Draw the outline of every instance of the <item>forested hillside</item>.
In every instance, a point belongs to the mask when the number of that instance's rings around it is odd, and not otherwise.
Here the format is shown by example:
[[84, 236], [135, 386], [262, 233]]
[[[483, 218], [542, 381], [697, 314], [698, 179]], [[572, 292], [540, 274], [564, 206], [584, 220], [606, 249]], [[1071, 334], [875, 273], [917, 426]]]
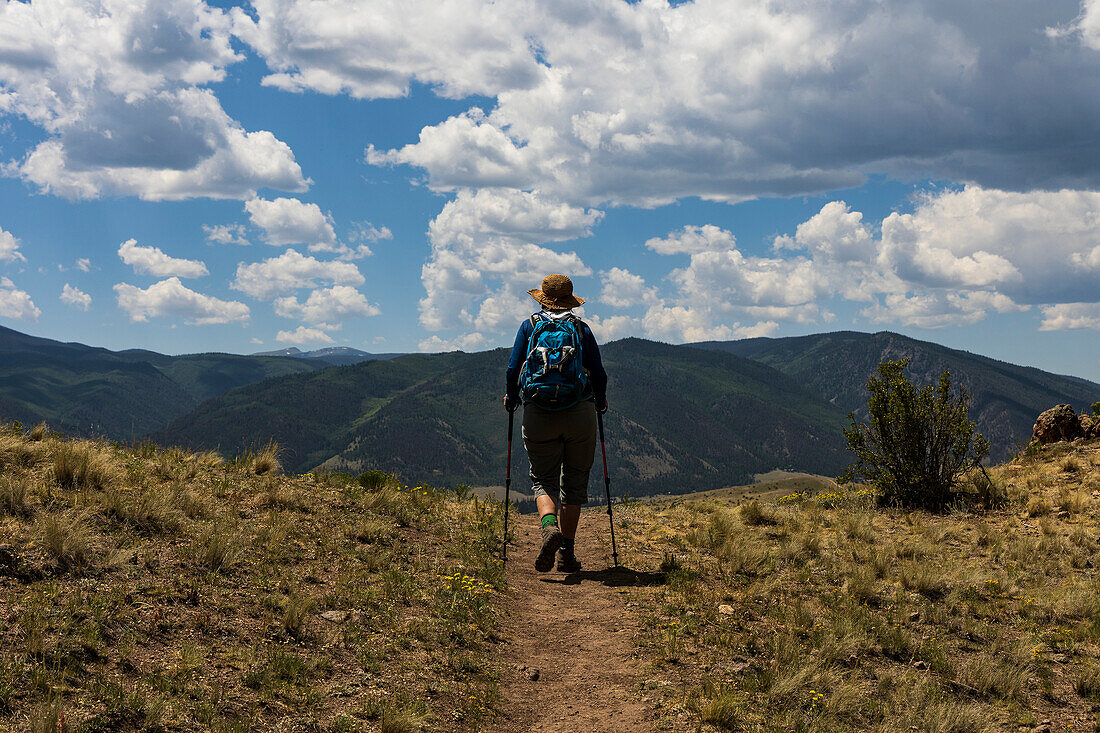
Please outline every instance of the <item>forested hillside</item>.
[[[235, 453], [274, 439], [284, 448], [287, 464], [301, 471], [321, 465], [358, 471], [373, 468], [419, 476], [436, 483], [500, 484], [505, 460], [506, 414], [502, 409], [504, 349], [474, 354], [413, 355], [289, 377], [240, 388], [209, 402], [154, 436], [159, 441]], [[635, 495], [711, 488], [749, 481], [754, 473], [782, 466], [823, 473], [837, 472], [844, 462], [841, 412], [770, 367], [739, 357], [629, 338], [603, 347], [604, 363], [612, 376], [607, 421], [609, 460], [621, 492]]]
[[889, 332], [872, 333], [836, 332], [789, 338], [760, 338], [726, 342], [701, 342], [692, 346], [735, 354], [770, 366], [794, 378], [845, 413], [852, 411], [863, 416], [867, 397], [864, 383], [882, 360], [909, 358], [909, 377], [919, 384], [932, 384], [945, 369], [973, 395], [972, 414], [982, 432], [991, 442], [991, 458], [1001, 461], [1017, 451], [1019, 445], [1027, 442], [1036, 415], [1055, 404], [1068, 403], [1079, 410], [1100, 399], [1100, 385], [1079, 378], [1052, 374], [1035, 368], [1019, 366]]
[[221, 354], [170, 356], [142, 350], [116, 352], [75, 343], [61, 343], [0, 327], [0, 417], [29, 424], [45, 421], [55, 429], [82, 435], [96, 435], [127, 441], [163, 427], [173, 419], [195, 408], [198, 404], [233, 387], [275, 376], [311, 371], [328, 364], [277, 357], [255, 357]]

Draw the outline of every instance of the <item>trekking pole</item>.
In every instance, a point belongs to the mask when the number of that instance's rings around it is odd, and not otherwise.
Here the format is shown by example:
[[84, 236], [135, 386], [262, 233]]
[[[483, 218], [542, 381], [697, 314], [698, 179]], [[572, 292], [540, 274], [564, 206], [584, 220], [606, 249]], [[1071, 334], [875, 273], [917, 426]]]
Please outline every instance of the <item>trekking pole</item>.
[[603, 420], [603, 413], [597, 411], [598, 426], [603, 464], [604, 477], [607, 501], [607, 512], [609, 520], [613, 553], [614, 566], [618, 569], [619, 565], [617, 555], [617, 549], [615, 539], [611, 498], [610, 489], [610, 480], [608, 471], [605, 444]]
[[503, 564], [506, 565], [507, 559], [508, 529], [511, 473], [511, 455], [514, 426], [514, 415], [515, 409], [508, 409], [508, 429], [507, 454], [505, 507], [503, 548], [502, 552], [503, 556]]

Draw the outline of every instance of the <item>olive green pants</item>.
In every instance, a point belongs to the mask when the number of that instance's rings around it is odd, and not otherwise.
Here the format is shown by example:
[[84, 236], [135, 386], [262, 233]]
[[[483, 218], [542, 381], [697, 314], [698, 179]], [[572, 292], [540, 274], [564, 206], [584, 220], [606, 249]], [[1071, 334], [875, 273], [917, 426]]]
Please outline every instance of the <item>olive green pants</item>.
[[585, 400], [570, 408], [559, 411], [549, 411], [530, 404], [524, 406], [522, 425], [522, 437], [529, 457], [532, 488], [535, 497], [547, 495], [564, 505], [584, 505], [587, 501], [587, 488], [597, 440], [597, 422], [594, 402]]

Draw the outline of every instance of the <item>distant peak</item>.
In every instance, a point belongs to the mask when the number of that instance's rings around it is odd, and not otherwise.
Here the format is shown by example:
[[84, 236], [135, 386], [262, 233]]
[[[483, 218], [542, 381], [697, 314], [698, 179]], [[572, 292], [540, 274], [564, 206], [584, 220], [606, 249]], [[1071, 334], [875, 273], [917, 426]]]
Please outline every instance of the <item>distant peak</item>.
[[258, 356], [297, 356], [304, 353], [296, 347], [290, 347], [282, 349], [270, 351], [258, 352], [251, 355]]

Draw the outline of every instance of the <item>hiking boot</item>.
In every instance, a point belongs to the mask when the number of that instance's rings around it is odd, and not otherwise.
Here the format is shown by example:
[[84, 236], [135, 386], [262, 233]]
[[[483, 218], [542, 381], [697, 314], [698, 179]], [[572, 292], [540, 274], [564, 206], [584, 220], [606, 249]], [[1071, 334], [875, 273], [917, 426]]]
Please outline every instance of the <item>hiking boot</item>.
[[541, 549], [535, 563], [535, 569], [539, 572], [548, 572], [553, 566], [556, 552], [561, 546], [564, 538], [557, 524], [551, 524], [546, 526], [542, 527], [542, 542]]
[[557, 551], [557, 558], [556, 569], [561, 572], [570, 573], [575, 573], [580, 571], [582, 566], [576, 557], [575, 551], [563, 548]]

